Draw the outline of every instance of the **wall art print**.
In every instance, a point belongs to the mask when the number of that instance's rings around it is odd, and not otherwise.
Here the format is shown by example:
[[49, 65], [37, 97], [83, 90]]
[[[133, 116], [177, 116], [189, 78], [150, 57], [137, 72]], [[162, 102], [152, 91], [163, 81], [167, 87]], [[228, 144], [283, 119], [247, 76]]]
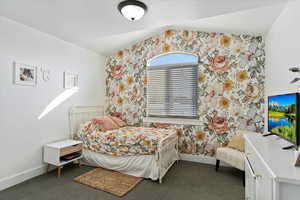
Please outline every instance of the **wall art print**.
[[146, 112], [146, 85], [147, 81], [146, 72], [146, 66], [147, 60], [161, 54], [173, 52], [185, 52], [198, 55], [200, 59], [198, 79], [199, 109], [199, 116], [200, 125], [195, 126], [189, 125], [175, 124], [169, 125], [170, 128], [175, 128], [179, 138], [179, 147], [181, 153], [193, 154], [200, 154], [209, 156], [213, 156], [217, 147], [226, 145], [230, 137], [239, 129], [263, 132], [264, 126], [264, 86], [265, 76], [264, 71], [265, 59], [264, 42], [261, 36], [242, 35], [218, 33], [210, 33], [198, 31], [176, 30], [167, 30], [162, 33], [137, 43], [130, 47], [119, 51], [114, 55], [109, 57], [106, 64], [106, 81], [107, 113], [120, 112], [123, 114], [123, 118], [129, 125], [135, 125], [154, 126], [152, 124], [142, 122]]
[[14, 67], [14, 83], [18, 85], [31, 86], [36, 86], [37, 82], [37, 67], [28, 65], [27, 64], [17, 63], [15, 62], [13, 63]]

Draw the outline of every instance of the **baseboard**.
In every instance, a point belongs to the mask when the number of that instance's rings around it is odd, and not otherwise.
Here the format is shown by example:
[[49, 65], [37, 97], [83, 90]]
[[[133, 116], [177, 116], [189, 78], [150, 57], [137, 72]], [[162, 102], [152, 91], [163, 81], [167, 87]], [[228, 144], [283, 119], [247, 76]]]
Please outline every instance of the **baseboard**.
[[[46, 173], [46, 167], [45, 165], [41, 165], [41, 166], [28, 170], [25, 171], [11, 176], [0, 179], [0, 191], [1, 191], [8, 188], [40, 175]], [[216, 158], [202, 155], [182, 154], [181, 152], [180, 157], [180, 159], [186, 161], [196, 162], [198, 163], [214, 165], [216, 164]], [[219, 165], [228, 166], [226, 163], [222, 162]]]
[[46, 171], [46, 167], [47, 166], [44, 165], [31, 169], [25, 171], [8, 177], [2, 178], [0, 180], [0, 191], [1, 191], [15, 185], [30, 179], [45, 173]]
[[[216, 160], [215, 157], [206, 156], [202, 155], [198, 155], [186, 154], [180, 153], [180, 156], [181, 160], [195, 162], [205, 164], [215, 165], [216, 164]], [[229, 165], [223, 162], [220, 162], [220, 165], [223, 166], [229, 166]]]

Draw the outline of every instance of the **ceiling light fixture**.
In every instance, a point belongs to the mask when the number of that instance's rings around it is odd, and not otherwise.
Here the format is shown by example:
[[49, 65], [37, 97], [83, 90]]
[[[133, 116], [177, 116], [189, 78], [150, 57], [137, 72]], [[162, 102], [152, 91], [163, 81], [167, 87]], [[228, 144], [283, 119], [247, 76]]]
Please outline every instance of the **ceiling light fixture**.
[[142, 2], [135, 0], [126, 0], [119, 3], [118, 8], [118, 9], [123, 16], [127, 19], [131, 21], [136, 21], [142, 18], [147, 10], [147, 6]]

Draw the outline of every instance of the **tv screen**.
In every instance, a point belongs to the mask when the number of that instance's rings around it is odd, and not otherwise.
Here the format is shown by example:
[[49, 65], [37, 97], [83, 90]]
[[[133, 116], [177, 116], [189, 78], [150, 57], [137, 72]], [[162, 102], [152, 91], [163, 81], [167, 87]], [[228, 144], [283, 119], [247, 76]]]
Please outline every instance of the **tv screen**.
[[281, 137], [297, 145], [298, 145], [298, 136], [297, 132], [298, 128], [298, 94], [296, 93], [294, 94], [288, 94], [284, 95], [272, 96], [268, 97], [268, 131]]

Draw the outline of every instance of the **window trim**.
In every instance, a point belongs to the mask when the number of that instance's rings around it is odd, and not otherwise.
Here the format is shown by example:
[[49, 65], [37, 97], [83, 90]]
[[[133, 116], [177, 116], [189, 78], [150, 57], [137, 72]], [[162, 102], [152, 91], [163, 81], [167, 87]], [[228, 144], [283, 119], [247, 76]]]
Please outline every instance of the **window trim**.
[[175, 124], [192, 125], [196, 125], [198, 126], [202, 124], [199, 118], [195, 119], [178, 118], [169, 118], [153, 117], [144, 117], [143, 120], [143, 122], [148, 123], [162, 123]]
[[147, 67], [150, 66], [150, 62], [153, 61], [153, 60], [163, 56], [166, 56], [170, 54], [180, 54], [191, 55], [197, 58], [198, 62], [196, 63], [199, 64], [200, 62], [200, 57], [197, 55], [193, 53], [180, 51], [171, 51], [173, 52], [168, 52], [164, 53], [154, 56], [151, 58], [147, 60], [146, 65]]
[[[176, 52], [172, 52], [164, 54], [163, 54], [156, 56], [155, 56], [147, 61], [146, 72], [148, 78], [148, 70], [168, 69], [169, 68], [180, 68], [195, 67], [196, 69], [196, 85], [198, 84], [197, 79], [198, 81], [198, 73], [200, 60], [198, 56], [190, 53]], [[198, 62], [184, 63], [167, 64], [161, 65], [149, 65], [152, 60], [160, 57], [169, 55], [170, 54], [183, 54], [192, 55], [198, 58]], [[159, 115], [149, 115], [148, 110], [148, 98], [148, 90], [146, 93], [146, 98], [147, 102], [146, 107], [146, 119], [166, 119], [166, 120], [170, 119], [174, 119], [181, 120], [179, 119], [188, 120], [198, 120], [199, 118], [199, 112], [198, 110], [199, 106], [198, 101], [199, 95], [198, 86], [196, 89], [196, 103], [197, 115], [193, 117], [194, 116], [187, 116]], [[149, 81], [147, 81], [147, 91], [149, 87]]]
[[161, 69], [176, 68], [183, 68], [192, 67], [190, 66], [198, 67], [199, 65], [199, 63], [198, 63], [192, 62], [194, 63], [183, 63], [169, 64], [161, 65], [147, 66], [147, 70], [156, 70]]

